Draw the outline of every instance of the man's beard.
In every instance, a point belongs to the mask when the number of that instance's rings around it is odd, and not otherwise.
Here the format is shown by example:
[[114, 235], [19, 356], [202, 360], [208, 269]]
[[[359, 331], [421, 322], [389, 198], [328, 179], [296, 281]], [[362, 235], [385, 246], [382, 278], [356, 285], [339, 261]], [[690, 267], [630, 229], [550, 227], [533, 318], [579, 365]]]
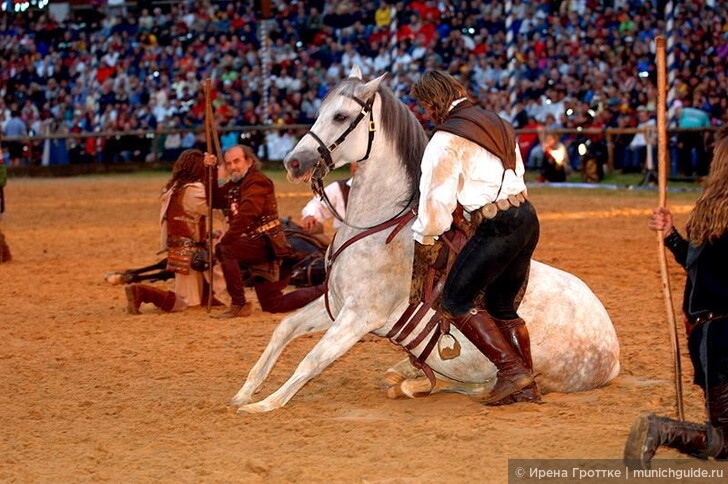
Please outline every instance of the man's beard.
[[235, 174], [231, 174], [230, 178], [233, 183], [237, 183], [241, 181], [244, 178], [245, 174], [246, 173], [233, 173]]

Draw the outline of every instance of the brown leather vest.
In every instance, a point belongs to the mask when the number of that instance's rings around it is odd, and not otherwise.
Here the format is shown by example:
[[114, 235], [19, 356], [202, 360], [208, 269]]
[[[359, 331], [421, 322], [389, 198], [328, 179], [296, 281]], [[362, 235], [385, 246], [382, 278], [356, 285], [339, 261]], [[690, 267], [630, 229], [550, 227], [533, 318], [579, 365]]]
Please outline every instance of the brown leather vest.
[[167, 246], [174, 247], [186, 244], [199, 242], [205, 239], [205, 218], [201, 216], [196, 223], [194, 217], [184, 211], [183, 200], [186, 187], [176, 190], [172, 193], [166, 214], [168, 235], [167, 236]]
[[499, 158], [506, 169], [514, 170], [516, 165], [516, 147], [515, 132], [510, 124], [505, 121], [494, 112], [475, 105], [466, 99], [453, 108], [444, 122], [434, 128], [433, 133], [437, 131], [446, 131], [464, 138], [477, 144]]

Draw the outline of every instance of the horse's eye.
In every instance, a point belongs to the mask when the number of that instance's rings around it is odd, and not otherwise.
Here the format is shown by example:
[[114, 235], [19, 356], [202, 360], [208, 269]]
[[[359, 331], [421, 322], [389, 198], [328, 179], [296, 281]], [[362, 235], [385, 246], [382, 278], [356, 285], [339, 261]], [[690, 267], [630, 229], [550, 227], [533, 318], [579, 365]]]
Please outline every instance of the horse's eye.
[[343, 122], [347, 120], [348, 116], [345, 114], [341, 113], [337, 113], [334, 117], [334, 121], [339, 122]]

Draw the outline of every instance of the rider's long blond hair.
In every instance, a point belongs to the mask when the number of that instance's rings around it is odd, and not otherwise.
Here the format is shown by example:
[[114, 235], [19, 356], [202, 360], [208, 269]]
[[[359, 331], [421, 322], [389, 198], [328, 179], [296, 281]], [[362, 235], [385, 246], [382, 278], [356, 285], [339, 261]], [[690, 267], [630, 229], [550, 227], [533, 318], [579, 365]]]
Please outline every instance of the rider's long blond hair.
[[717, 132], [713, 159], [703, 192], [698, 199], [694, 208], [689, 217], [687, 224], [687, 235], [693, 245], [698, 246], [704, 243], [714, 241], [721, 237], [728, 229], [728, 125]]

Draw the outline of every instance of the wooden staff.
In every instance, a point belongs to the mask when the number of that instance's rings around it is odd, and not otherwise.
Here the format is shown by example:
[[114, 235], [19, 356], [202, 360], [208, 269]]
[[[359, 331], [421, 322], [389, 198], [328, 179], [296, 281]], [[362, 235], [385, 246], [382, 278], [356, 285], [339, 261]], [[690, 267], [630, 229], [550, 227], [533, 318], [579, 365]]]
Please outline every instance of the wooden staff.
[[[668, 160], [667, 142], [666, 97], [667, 86], [666, 77], [666, 62], [665, 39], [659, 35], [656, 39], [657, 55], [657, 123], [658, 145], [658, 171], [659, 207], [666, 207], [666, 195]], [[682, 389], [682, 377], [678, 334], [671, 292], [663, 233], [659, 230], [657, 234], [659, 259], [661, 272], [663, 293], [670, 330], [674, 361], [675, 377], [676, 403], [679, 420], [684, 420], [684, 411]]]
[[[208, 206], [207, 223], [208, 257], [208, 279], [209, 285], [208, 289], [207, 312], [209, 313], [211, 309], [213, 294], [213, 209], [213, 190], [217, 187], [213, 187], [214, 180], [213, 171], [217, 168], [214, 166], [207, 167], [208, 183], [207, 202]], [[203, 86], [205, 101], [205, 129], [207, 149], [207, 153], [213, 153], [213, 131], [214, 121], [212, 118], [213, 113], [211, 105], [211, 84], [210, 79], [206, 79]]]

